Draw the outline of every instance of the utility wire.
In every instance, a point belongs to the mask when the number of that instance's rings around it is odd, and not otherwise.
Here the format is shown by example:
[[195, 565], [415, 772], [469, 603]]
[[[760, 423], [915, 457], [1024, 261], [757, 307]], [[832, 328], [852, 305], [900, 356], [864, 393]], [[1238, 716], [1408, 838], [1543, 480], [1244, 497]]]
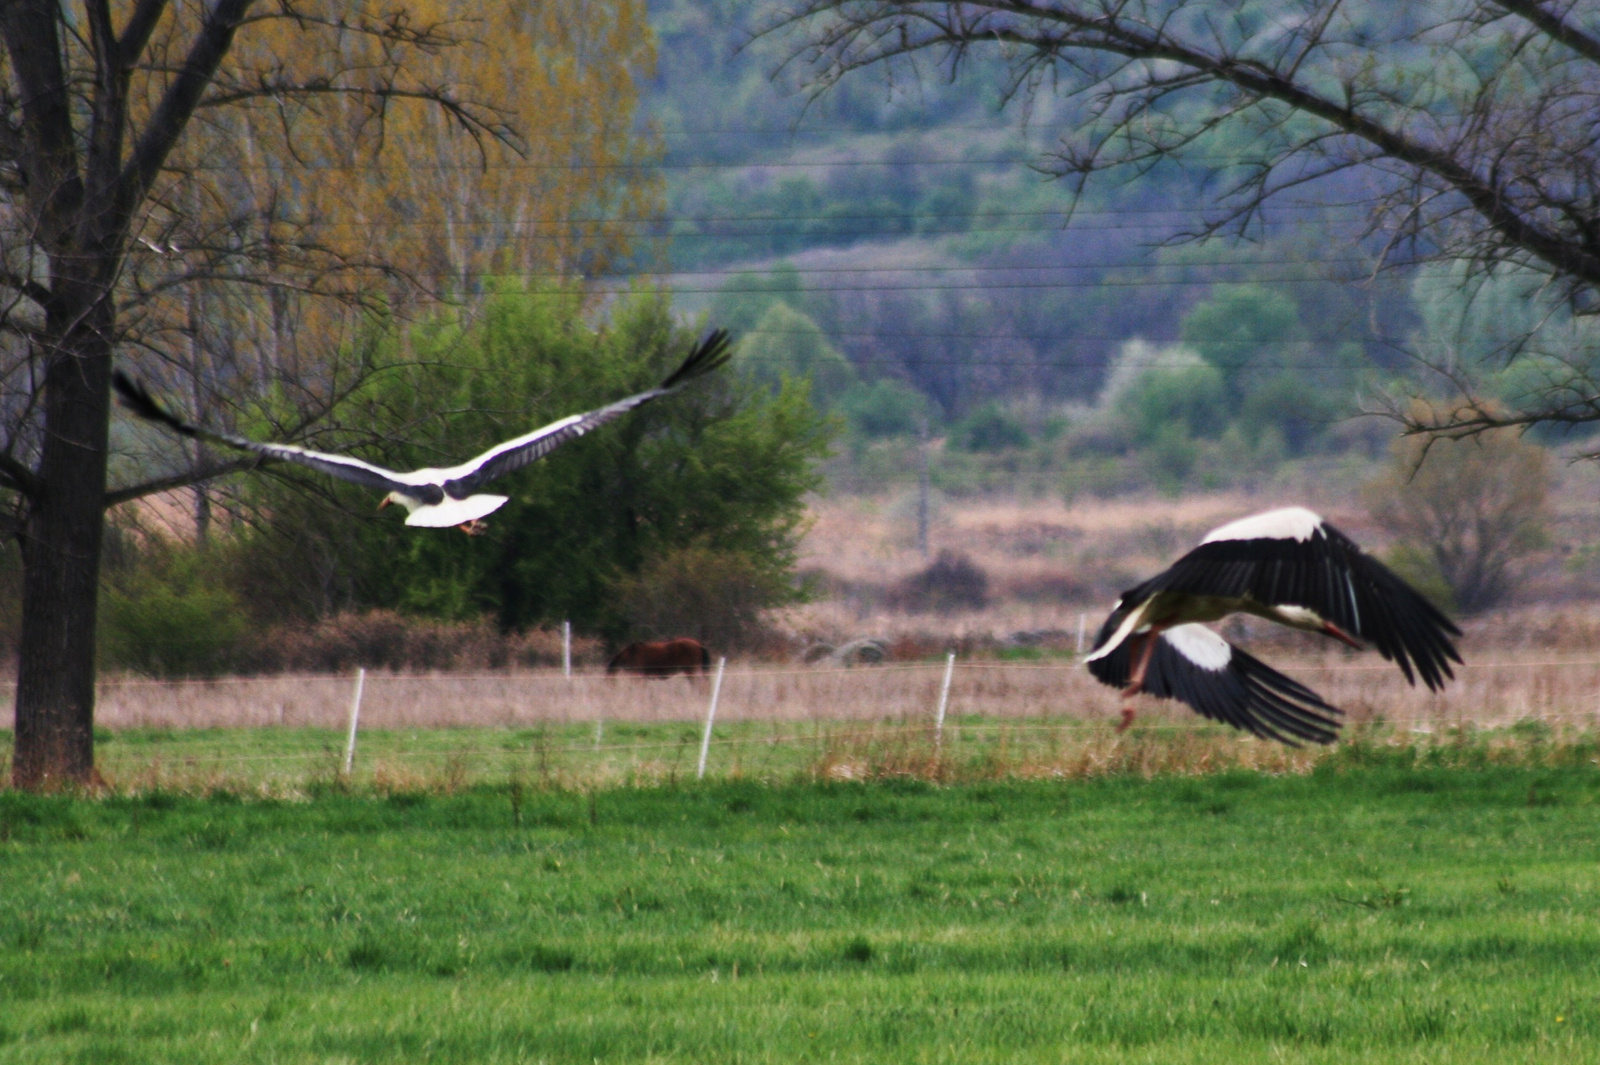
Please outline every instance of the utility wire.
[[[747, 221], [912, 219], [919, 216], [912, 210], [899, 213], [876, 211], [861, 213], [771, 213], [716, 215], [711, 214], [575, 215], [529, 219], [516, 223], [462, 221], [468, 225], [605, 224], [617, 222], [645, 224], [668, 224], [683, 221], [704, 222]], [[1075, 220], [1090, 218], [1119, 218], [1129, 216], [1170, 216], [1176, 220], [1193, 220], [1195, 213], [1192, 209], [1130, 206], [1104, 209], [1074, 209], [1070, 207], [1013, 209], [980, 206], [967, 210], [939, 210], [938, 218], [1004, 218], [1071, 217]], [[1324, 214], [1362, 205], [1284, 205], [1266, 212], [1265, 217], [1288, 212]], [[443, 227], [452, 223], [396, 219], [394, 225]], [[344, 221], [326, 223], [331, 226], [357, 227], [360, 223]]]
[[[1219, 283], [1218, 278], [1165, 280], [1105, 279], [1079, 281], [1005, 282], [987, 284], [919, 283], [899, 285], [861, 284], [809, 287], [803, 290], [806, 294], [842, 292], [918, 292], [1106, 289], [1211, 286]], [[534, 297], [548, 295], [591, 293], [625, 295], [631, 290], [624, 275], [615, 284], [602, 277], [584, 285], [552, 286], [521, 292], [508, 292], [501, 295]], [[766, 287], [735, 287], [731, 285], [718, 287], [697, 287], [669, 286], [675, 294], [699, 294], [746, 293], [770, 295], [772, 290]], [[1297, 277], [1251, 278], [1251, 284], [1274, 285], [1325, 283], [1331, 279], [1320, 275], [1308, 275]], [[464, 275], [467, 280], [493, 280], [505, 277], [503, 273], [483, 272]], [[464, 276], [452, 271], [431, 276], [440, 281], [460, 281]]]
[[[1136, 268], [1151, 269], [1153, 264], [1135, 261], [1028, 265], [913, 265], [806, 267], [783, 266], [782, 275], [820, 275], [888, 273], [892, 274], [981, 273], [1075, 270], [1118, 270]], [[627, 270], [611, 271], [593, 280], [609, 280], [617, 278], [654, 278], [720, 276], [765, 278], [779, 271], [734, 267], [692, 267], [672, 270]], [[1232, 267], [1334, 265], [1370, 265], [1370, 260], [1358, 257], [1348, 258], [1329, 257], [1313, 263], [1303, 259], [1258, 260], [1246, 263], [1213, 262], [1159, 265], [1154, 268], [1169, 270]], [[526, 278], [568, 278], [570, 274], [557, 271], [533, 271], [517, 275]]]

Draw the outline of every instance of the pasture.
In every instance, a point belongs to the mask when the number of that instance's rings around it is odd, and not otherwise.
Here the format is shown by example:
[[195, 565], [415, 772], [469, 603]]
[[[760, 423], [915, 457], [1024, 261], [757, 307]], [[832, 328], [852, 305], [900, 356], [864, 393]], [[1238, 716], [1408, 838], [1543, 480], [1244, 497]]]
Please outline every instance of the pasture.
[[[1230, 1062], [1600, 1062], [1600, 782], [1592, 740], [1525, 730], [1420, 746], [1394, 738], [1347, 744], [1299, 772], [1138, 773], [1126, 767], [1038, 781], [993, 772], [993, 740], [968, 721], [942, 785], [908, 773], [867, 782], [826, 780], [828, 761], [798, 762], [767, 779], [576, 785], [498, 763], [499, 782], [464, 780], [448, 768], [408, 783], [347, 782], [319, 771], [276, 798], [219, 788], [133, 790], [96, 799], [0, 795], [0, 1062]], [[192, 734], [125, 732], [105, 748], [223, 744], [240, 764], [258, 743], [326, 745], [336, 734], [294, 728]], [[438, 730], [424, 741], [487, 743], [486, 732]], [[1127, 746], [1192, 743], [1150, 731]], [[550, 750], [583, 736], [549, 730]]]
[[1337, 653], [1279, 661], [1352, 711], [1345, 743], [1309, 752], [1258, 742], [1150, 701], [1129, 734], [1111, 731], [1116, 696], [1053, 659], [959, 665], [943, 731], [932, 728], [943, 662], [851, 671], [739, 666], [727, 674], [703, 782], [695, 774], [710, 683], [513, 672], [472, 677], [368, 674], [354, 773], [341, 772], [352, 677], [280, 677], [163, 684], [111, 677], [102, 684], [99, 761], [107, 786], [95, 797], [0, 795], [0, 1065], [13, 1062], [1364, 1062], [1600, 1061], [1600, 750], [1593, 697], [1600, 665], [1581, 655], [1509, 649], [1476, 657], [1442, 696], [1398, 690], [1391, 668]]

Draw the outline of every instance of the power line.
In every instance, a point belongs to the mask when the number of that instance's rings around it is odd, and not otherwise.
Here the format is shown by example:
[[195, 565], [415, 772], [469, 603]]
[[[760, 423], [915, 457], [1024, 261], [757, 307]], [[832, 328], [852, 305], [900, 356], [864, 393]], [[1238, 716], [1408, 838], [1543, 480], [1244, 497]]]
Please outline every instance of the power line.
[[[1083, 263], [1069, 263], [1032, 266], [968, 265], [797, 267], [785, 266], [783, 274], [812, 275], [891, 273], [923, 274], [932, 273], [986, 273], [1069, 270], [1114, 270], [1135, 267], [1148, 268], [1150, 264], [1134, 261]], [[624, 278], [654, 278], [720, 276], [743, 277], [769, 275], [773, 272], [740, 267], [709, 267], [668, 270], [613, 271], [598, 279]], [[1303, 259], [1266, 259], [1240, 263], [1220, 261], [1161, 267], [1167, 269], [1211, 267], [1299, 266], [1331, 264], [1355, 264], [1370, 265], [1371, 260], [1362, 258], [1326, 258], [1312, 264]], [[526, 277], [563, 277], [568, 275], [557, 272], [536, 272], [519, 275]]]
[[[272, 163], [204, 163], [172, 168], [174, 172], [291, 173], [310, 171], [344, 173], [408, 173], [418, 171], [443, 171], [581, 172], [747, 170], [887, 167], [1006, 167], [1031, 164], [1033, 156], [1021, 149], [1013, 156], [906, 159], [747, 160], [735, 161], [694, 160], [676, 163], [660, 159], [597, 163], [511, 161], [497, 162], [486, 167], [478, 163], [437, 161], [375, 162], [361, 163], [301, 161], [291, 165]], [[1238, 156], [1185, 156], [1180, 158], [1187, 164], [1201, 163], [1226, 168], [1244, 165], [1248, 161]]]
[[[855, 126], [840, 124], [835, 125], [809, 124], [802, 126], [727, 126], [672, 122], [671, 126], [674, 131], [697, 134], [775, 135], [793, 133], [825, 135], [885, 136], [904, 131], [862, 129]], [[1030, 129], [1058, 129], [1075, 130], [1081, 128], [1082, 122], [1075, 120], [1063, 119], [1050, 122], [1029, 122], [1025, 125], [998, 127], [994, 124], [943, 123], [933, 129], [937, 132], [953, 131], [994, 133], [1022, 136]]]
[[[915, 208], [899, 213], [876, 211], [861, 213], [843, 213], [832, 211], [817, 213], [667, 214], [631, 215], [584, 214], [527, 219], [516, 223], [499, 223], [465, 220], [455, 223], [400, 219], [383, 222], [384, 226], [599, 224], [651, 224], [789, 221], [876, 220], [916, 217]], [[936, 218], [1010, 218], [1069, 217], [1073, 219], [1116, 218], [1131, 216], [1172, 216], [1175, 221], [1192, 220], [1197, 212], [1192, 208], [1174, 208], [1132, 205], [1104, 208], [1087, 208], [1070, 206], [1015, 209], [987, 205], [960, 210], [940, 208]], [[1262, 212], [1265, 220], [1280, 214], [1325, 214], [1338, 211], [1366, 210], [1363, 205], [1354, 203], [1330, 204], [1281, 204]], [[357, 227], [363, 223], [342, 221], [325, 223], [332, 226]]]
[[293, 166], [271, 163], [201, 163], [172, 169], [181, 172], [277, 173], [290, 174], [308, 171], [330, 173], [410, 173], [420, 171], [457, 172], [463, 171], [486, 172], [585, 172], [747, 170], [925, 166], [930, 167], [964, 166], [983, 167], [1013, 166], [1027, 162], [1020, 157], [901, 160], [838, 159], [811, 161], [702, 161], [670, 162], [662, 160], [610, 162], [603, 163], [510, 161], [494, 163], [487, 167], [474, 163], [438, 161], [425, 161], [353, 163], [310, 161], [296, 162]]
[[[1220, 283], [1215, 279], [1141, 280], [1136, 279], [1098, 279], [1087, 281], [1011, 282], [986, 284], [926, 283], [899, 285], [874, 284], [809, 287], [803, 290], [806, 294], [838, 292], [930, 292], [1063, 289], [1146, 288], [1210, 286]], [[591, 293], [626, 295], [630, 290], [625, 287], [607, 287], [608, 278], [598, 278], [588, 286], [549, 287], [520, 292], [500, 293], [505, 296], [533, 296]], [[769, 287], [740, 288], [727, 286], [713, 288], [669, 286], [675, 294], [773, 294]], [[1274, 285], [1325, 283], [1330, 279], [1319, 274], [1299, 277], [1275, 277], [1252, 279], [1251, 284]], [[506, 275], [493, 273], [465, 274], [467, 280], [496, 279]], [[461, 281], [464, 275], [452, 273], [431, 275], [442, 281]]]
[[[774, 268], [726, 267], [687, 268], [668, 270], [615, 270], [591, 279], [600, 284], [622, 279], [647, 279], [665, 282], [675, 278], [723, 277], [747, 278], [767, 282], [774, 276], [820, 276], [874, 274], [974, 274], [978, 275], [1076, 270], [1096, 270], [1155, 269], [1176, 271], [1200, 269], [1252, 268], [1269, 266], [1346, 265], [1371, 266], [1371, 260], [1362, 258], [1329, 258], [1312, 263], [1299, 259], [1255, 260], [1247, 262], [1213, 261], [1176, 264], [1157, 264], [1136, 260], [1036, 265], [923, 265], [804, 267], [784, 266], [781, 274]], [[571, 273], [558, 271], [530, 271], [516, 274], [521, 278], [571, 278]], [[1169, 283], [1236, 283], [1206, 279], [1152, 279], [1148, 283], [1154, 285]], [[764, 285], [743, 291], [769, 293], [772, 289]], [[975, 287], [1008, 287], [1004, 285], [983, 285]], [[1316, 280], [1331, 280], [1325, 274]], [[1095, 284], [1115, 284], [1119, 282], [1106, 281]], [[801, 292], [818, 291], [803, 288]]]
[[[1073, 342], [1087, 340], [1121, 342], [1136, 338], [1126, 333], [1104, 333], [1082, 332], [1064, 334], [1022, 333], [910, 332], [906, 331], [830, 329], [818, 327], [818, 331], [829, 337], [869, 337], [876, 338], [1040, 342]], [[1205, 341], [1206, 347], [1286, 347], [1307, 344], [1343, 343], [1355, 339], [1347, 334], [1331, 334], [1323, 336], [1309, 336], [1293, 340], [1269, 339], [1265, 340]], [[770, 329], [753, 328], [739, 332], [739, 336], [813, 335], [813, 331], [806, 329]], [[1382, 334], [1363, 334], [1362, 339], [1397, 345], [1405, 343], [1404, 339]], [[1157, 346], [1192, 347], [1182, 340], [1154, 340], [1140, 337]], [[1085, 364], [1101, 365], [1108, 359], [1085, 360]], [[1296, 361], [1295, 366], [1310, 365]], [[1344, 364], [1330, 364], [1330, 369]]]
[[[856, 214], [832, 212], [711, 216], [669, 215], [636, 218], [593, 216], [507, 221], [472, 218], [443, 221], [398, 218], [382, 222], [383, 228], [516, 230], [539, 226], [641, 226], [702, 225], [804, 222], [912, 222], [932, 220], [963, 220], [1057, 219], [1074, 224], [1072, 228], [1103, 229], [1171, 227], [1195, 220], [1196, 213], [1132, 209], [1116, 212], [1078, 212], [1066, 207], [1024, 211], [977, 210], [924, 212], [913, 208], [897, 213], [880, 212]], [[1136, 225], [1078, 222], [1091, 217], [1123, 217], [1143, 215], [1175, 215], [1170, 221], [1142, 221]], [[1260, 224], [1330, 224], [1342, 220], [1311, 218], [1309, 223], [1299, 218], [1263, 218]], [[324, 228], [371, 229], [373, 222], [338, 221], [321, 223]]]
[[[689, 231], [679, 228], [654, 229], [640, 228], [620, 234], [631, 238], [702, 239], [730, 241], [776, 239], [809, 241], [824, 238], [959, 236], [1009, 233], [1069, 236], [1116, 232], [1172, 234], [1184, 228], [1172, 222], [1140, 222], [1124, 224], [1071, 224], [1065, 213], [1047, 212], [1034, 217], [1058, 222], [1054, 229], [1043, 229], [1038, 225], [929, 225], [929, 216], [905, 215], [882, 215], [860, 221], [884, 223], [876, 228], [840, 225], [827, 228], [800, 228], [812, 222], [838, 222], [842, 219], [825, 217], [783, 219], [797, 224], [792, 227]], [[382, 225], [385, 230], [430, 233], [445, 231], [506, 235], [521, 239], [545, 240], [571, 237], [583, 234], [531, 231], [538, 227], [568, 227], [577, 230], [608, 224], [583, 220], [561, 223], [504, 223], [482, 220], [462, 220], [454, 222], [398, 221]], [[1328, 223], [1282, 220], [1261, 224], [1270, 228], [1293, 227], [1300, 234], [1315, 228], [1335, 237], [1347, 232]], [[372, 223], [325, 223], [324, 230], [371, 231]], [[621, 223], [622, 227], [639, 224]]]
[[[1111, 233], [1147, 234], [1158, 238], [1177, 235], [1189, 229], [1172, 223], [1070, 224], [1066, 217], [1054, 218], [1054, 213], [1041, 213], [1037, 218], [1054, 220], [1052, 225], [993, 225], [929, 224], [927, 216], [877, 216], [878, 226], [842, 225], [813, 228], [809, 223], [839, 221], [833, 218], [796, 218], [792, 227], [687, 230], [679, 227], [646, 228], [618, 226], [616, 236], [642, 240], [749, 242], [792, 242], [814, 247], [829, 247], [824, 241], [855, 242], [865, 239], [897, 239], [1021, 234], [1062, 238]], [[455, 222], [400, 221], [382, 224], [385, 230], [417, 233], [416, 240], [441, 232], [465, 233], [476, 238], [487, 237], [533, 241], [571, 240], [584, 237], [583, 229], [606, 224], [581, 220], [565, 223], [503, 223], [479, 220], [463, 220]], [[1349, 230], [1329, 223], [1312, 223], [1283, 220], [1253, 225], [1257, 229], [1288, 229], [1305, 239], [1348, 238]], [[371, 231], [372, 223], [325, 223], [326, 231]], [[559, 226], [569, 227], [570, 232], [560, 232]]]

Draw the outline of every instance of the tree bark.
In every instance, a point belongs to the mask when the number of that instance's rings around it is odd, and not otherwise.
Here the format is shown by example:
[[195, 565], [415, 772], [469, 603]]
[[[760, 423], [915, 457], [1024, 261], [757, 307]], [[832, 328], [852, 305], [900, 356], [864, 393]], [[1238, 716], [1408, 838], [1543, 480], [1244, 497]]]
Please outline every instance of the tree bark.
[[16, 725], [12, 780], [15, 787], [39, 791], [91, 783], [94, 771], [93, 732], [97, 599], [105, 501], [112, 315], [108, 292], [96, 285], [62, 286], [79, 298], [62, 300], [50, 314], [51, 335], [62, 337], [59, 350], [46, 354], [44, 430], [38, 481], [44, 487], [33, 501], [21, 537], [24, 566], [23, 619], [15, 710]]

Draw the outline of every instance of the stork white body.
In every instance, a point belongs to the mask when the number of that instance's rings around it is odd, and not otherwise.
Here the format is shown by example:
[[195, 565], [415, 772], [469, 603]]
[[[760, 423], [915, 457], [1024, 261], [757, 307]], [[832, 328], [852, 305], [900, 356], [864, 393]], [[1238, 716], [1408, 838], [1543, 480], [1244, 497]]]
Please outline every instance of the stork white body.
[[429, 505], [399, 491], [390, 493], [380, 506], [396, 502], [409, 510], [404, 524], [415, 527], [436, 528], [448, 528], [467, 525], [479, 521], [496, 510], [510, 499], [505, 495], [475, 494], [459, 500], [447, 498], [441, 504]]

